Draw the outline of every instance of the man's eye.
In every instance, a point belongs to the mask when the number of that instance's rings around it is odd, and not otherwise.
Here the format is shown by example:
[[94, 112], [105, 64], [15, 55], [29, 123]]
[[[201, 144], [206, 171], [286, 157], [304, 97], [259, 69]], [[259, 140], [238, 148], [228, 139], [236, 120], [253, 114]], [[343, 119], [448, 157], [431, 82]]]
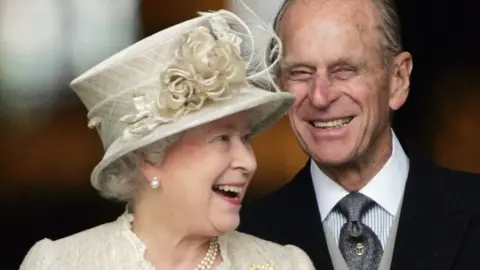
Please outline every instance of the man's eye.
[[333, 74], [335, 78], [342, 80], [345, 80], [350, 78], [356, 75], [357, 73], [355, 68], [341, 68], [334, 70]]
[[291, 70], [293, 71], [289, 71], [288, 76], [290, 80], [307, 80], [311, 78], [312, 74], [312, 72], [303, 70]]

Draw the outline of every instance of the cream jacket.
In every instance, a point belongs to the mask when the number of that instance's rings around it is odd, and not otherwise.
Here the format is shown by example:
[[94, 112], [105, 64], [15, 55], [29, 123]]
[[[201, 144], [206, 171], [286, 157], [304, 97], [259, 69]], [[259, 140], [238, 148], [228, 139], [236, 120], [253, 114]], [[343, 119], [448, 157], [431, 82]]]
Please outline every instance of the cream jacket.
[[[116, 220], [62, 239], [55, 241], [44, 239], [36, 243], [29, 251], [20, 267], [20, 270], [116, 270], [124, 269], [132, 270], [136, 269], [149, 270], [155, 269], [144, 257], [145, 247], [132, 231], [130, 226], [132, 217], [128, 214], [124, 214]], [[219, 237], [220, 252], [223, 262], [215, 269], [220, 270], [258, 270], [262, 269], [269, 270], [314, 270], [314, 266], [306, 254], [300, 249], [294, 246], [283, 246], [245, 234], [234, 231]]]

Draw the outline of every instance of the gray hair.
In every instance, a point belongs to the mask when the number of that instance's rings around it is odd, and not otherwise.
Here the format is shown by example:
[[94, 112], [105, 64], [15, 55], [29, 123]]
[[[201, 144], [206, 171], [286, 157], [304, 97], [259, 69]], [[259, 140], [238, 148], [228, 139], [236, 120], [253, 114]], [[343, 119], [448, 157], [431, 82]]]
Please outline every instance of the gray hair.
[[160, 141], [144, 147], [128, 154], [115, 161], [102, 171], [99, 177], [98, 190], [103, 197], [123, 202], [130, 203], [134, 200], [141, 184], [145, 179], [143, 174], [139, 167], [140, 162], [143, 161], [153, 164], [158, 164], [163, 158], [168, 148], [180, 140], [181, 134], [176, 134]]
[[[382, 56], [383, 64], [389, 64], [392, 59], [403, 50], [402, 45], [401, 35], [400, 22], [396, 7], [393, 0], [372, 0], [380, 15], [380, 29], [383, 35], [380, 45]], [[279, 32], [279, 26], [284, 14], [288, 7], [294, 0], [285, 0], [282, 5], [275, 18], [273, 27], [278, 34]]]

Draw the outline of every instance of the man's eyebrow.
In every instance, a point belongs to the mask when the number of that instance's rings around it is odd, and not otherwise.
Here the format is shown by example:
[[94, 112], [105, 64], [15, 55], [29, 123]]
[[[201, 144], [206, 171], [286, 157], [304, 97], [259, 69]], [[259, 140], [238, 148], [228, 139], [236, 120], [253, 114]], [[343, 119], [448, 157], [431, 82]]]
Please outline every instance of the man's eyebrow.
[[341, 66], [354, 66], [359, 68], [364, 67], [368, 64], [367, 63], [366, 59], [362, 58], [363, 59], [354, 60], [350, 58], [342, 58], [338, 59], [329, 64], [328, 66], [332, 67]]
[[[354, 59], [346, 57], [342, 57], [342, 58], [337, 59], [327, 64], [328, 67], [331, 68], [342, 66], [354, 66], [358, 68], [363, 68], [367, 66], [367, 61], [366, 59], [362, 57], [361, 59]], [[290, 58], [286, 58], [282, 60], [281, 60], [279, 64], [281, 69], [290, 69], [298, 67], [316, 68], [314, 64], [307, 61], [300, 61]]]
[[282, 69], [298, 67], [302, 66], [305, 67], [313, 67], [314, 65], [310, 63], [301, 61], [298, 61], [290, 58], [285, 58], [280, 61], [280, 66]]

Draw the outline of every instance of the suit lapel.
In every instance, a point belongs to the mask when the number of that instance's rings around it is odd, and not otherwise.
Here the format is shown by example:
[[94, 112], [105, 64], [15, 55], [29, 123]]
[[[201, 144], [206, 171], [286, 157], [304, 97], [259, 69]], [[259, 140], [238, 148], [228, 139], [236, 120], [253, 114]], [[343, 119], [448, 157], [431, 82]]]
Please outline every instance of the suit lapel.
[[412, 269], [452, 269], [456, 254], [467, 229], [470, 219], [470, 215], [461, 211], [457, 205], [445, 175], [442, 175], [440, 170], [432, 164], [419, 160], [411, 159], [410, 170], [405, 190], [391, 270]]
[[300, 171], [290, 183], [287, 195], [289, 204], [287, 209], [291, 209], [284, 220], [284, 233], [288, 235], [288, 241], [299, 246], [309, 254], [317, 269], [328, 270], [333, 270], [332, 262], [329, 253], [317, 204], [316, 198], [310, 173], [310, 165], [308, 161], [306, 166]]

